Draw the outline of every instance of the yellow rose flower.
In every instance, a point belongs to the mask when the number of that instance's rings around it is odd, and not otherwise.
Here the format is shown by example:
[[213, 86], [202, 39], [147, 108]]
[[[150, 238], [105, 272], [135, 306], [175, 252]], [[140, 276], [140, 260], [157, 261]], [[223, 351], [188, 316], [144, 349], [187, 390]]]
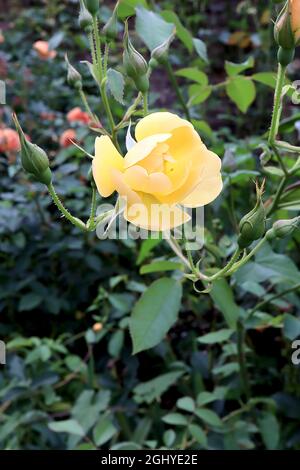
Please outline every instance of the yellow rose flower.
[[300, 39], [300, 0], [290, 0], [290, 8], [291, 16], [292, 30], [295, 36], [295, 39], [297, 43]]
[[135, 133], [137, 142], [127, 153], [124, 158], [119, 153], [108, 136], [97, 137], [95, 143], [95, 156], [92, 164], [93, 176], [99, 192], [103, 197], [109, 197], [115, 190], [126, 202], [124, 217], [131, 223], [145, 229], [156, 231], [164, 231], [182, 225], [190, 219], [189, 215], [182, 210], [178, 205], [190, 208], [203, 206], [211, 202], [218, 196], [222, 189], [221, 166], [221, 160], [216, 154], [208, 150], [195, 130], [192, 124], [174, 114], [166, 112], [160, 112], [151, 114], [140, 120], [136, 127]]

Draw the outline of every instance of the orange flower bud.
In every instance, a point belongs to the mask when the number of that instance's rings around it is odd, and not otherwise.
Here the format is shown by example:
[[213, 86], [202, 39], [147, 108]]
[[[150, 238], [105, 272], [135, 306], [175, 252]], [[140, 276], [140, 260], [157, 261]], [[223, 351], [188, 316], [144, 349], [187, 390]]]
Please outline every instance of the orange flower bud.
[[52, 50], [49, 49], [49, 45], [47, 41], [46, 41], [38, 40], [40, 41], [36, 41], [33, 45], [33, 48], [37, 53], [40, 59], [45, 60], [49, 59], [53, 59], [56, 55], [56, 51]]
[[76, 133], [74, 129], [66, 129], [68, 130], [64, 131], [60, 137], [59, 142], [61, 147], [67, 147], [73, 144], [71, 142], [76, 140]]
[[91, 123], [90, 122], [91, 120], [88, 114], [89, 113], [84, 112], [80, 107], [76, 107], [74, 108], [68, 112], [67, 117], [67, 119], [70, 123], [75, 122], [79, 122], [85, 124]]
[[93, 331], [96, 332], [100, 332], [103, 328], [103, 324], [99, 322], [98, 322], [94, 324], [93, 327]]
[[20, 149], [20, 140], [18, 134], [15, 130], [8, 128], [4, 129], [0, 129], [0, 152], [18, 152]]

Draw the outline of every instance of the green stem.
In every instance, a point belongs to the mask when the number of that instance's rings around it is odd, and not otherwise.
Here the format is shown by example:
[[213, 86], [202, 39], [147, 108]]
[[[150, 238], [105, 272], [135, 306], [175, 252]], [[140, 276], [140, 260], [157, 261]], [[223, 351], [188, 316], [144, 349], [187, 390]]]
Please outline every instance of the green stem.
[[110, 46], [109, 43], [105, 43], [105, 47], [104, 56], [103, 66], [104, 76], [108, 75], [107, 74], [108, 64], [109, 50]]
[[191, 119], [190, 113], [183, 96], [177, 82], [177, 80], [172, 67], [169, 60], [167, 60], [165, 64], [168, 75], [172, 85], [175, 91], [179, 101], [181, 105], [185, 115], [188, 120], [192, 120]]
[[214, 275], [209, 277], [209, 280], [210, 282], [216, 280], [221, 277], [228, 272], [239, 258], [242, 251], [238, 246], [227, 265], [222, 269], [219, 271]]
[[286, 67], [284, 67], [280, 64], [278, 64], [277, 80], [274, 98], [274, 105], [271, 124], [268, 141], [270, 145], [274, 144], [278, 131], [280, 119], [281, 112], [282, 96], [282, 89], [285, 83], [285, 79]]
[[[107, 67], [108, 53], [108, 48], [106, 47], [104, 62], [102, 65], [102, 59], [101, 44], [98, 26], [98, 21], [96, 15], [93, 19], [93, 34], [90, 40], [91, 42], [93, 65], [98, 84], [101, 97], [108, 119], [112, 136], [112, 139], [118, 150], [120, 150], [115, 129], [115, 124], [112, 112], [108, 98], [106, 92], [106, 84], [107, 78], [104, 74]], [[95, 45], [96, 47], [96, 52], [95, 49]]]
[[99, 123], [99, 120], [97, 116], [93, 114], [93, 113], [89, 105], [85, 94], [83, 90], [81, 88], [79, 91], [80, 96], [87, 113], [92, 121], [96, 123]]
[[281, 148], [287, 151], [296, 153], [300, 153], [300, 147], [298, 146], [294, 146], [292, 145], [287, 142], [281, 141], [277, 141], [276, 139], [275, 143], [276, 147]]
[[97, 61], [95, 49], [95, 46], [93, 34], [92, 32], [88, 34], [89, 39], [90, 47], [92, 59], [92, 63], [95, 64], [97, 63]]
[[270, 207], [268, 208], [267, 215], [269, 215], [276, 211], [277, 208], [280, 201], [281, 196], [286, 186], [288, 180], [288, 176], [284, 176], [280, 182], [279, 186], [278, 187], [272, 203]]
[[240, 371], [240, 375], [243, 391], [245, 394], [247, 401], [249, 401], [251, 396], [249, 376], [248, 375], [246, 360], [244, 347], [245, 345], [245, 332], [243, 324], [239, 319], [237, 325], [237, 341], [238, 359]]
[[136, 98], [133, 104], [129, 107], [121, 121], [116, 125], [115, 129], [116, 131], [122, 128], [123, 125], [130, 120], [131, 116], [133, 115], [136, 110], [137, 107], [141, 101], [143, 97], [143, 94], [140, 92]]
[[51, 196], [55, 204], [60, 211], [66, 218], [68, 220], [74, 225], [78, 228], [82, 230], [87, 231], [87, 228], [83, 221], [71, 215], [71, 213], [66, 209], [58, 196], [52, 183], [51, 183], [47, 186], [49, 193]]
[[90, 215], [89, 219], [87, 223], [88, 230], [93, 231], [96, 225], [95, 222], [96, 209], [97, 197], [97, 192], [96, 187], [94, 182], [92, 182], [92, 195], [91, 206]]
[[100, 84], [102, 82], [103, 76], [102, 59], [101, 44], [98, 25], [98, 20], [96, 16], [94, 16], [93, 19], [93, 31], [95, 40], [96, 50], [96, 62], [98, 67], [97, 68], [97, 76], [99, 79]]
[[144, 117], [147, 116], [148, 112], [148, 92], [145, 92], [143, 95], [143, 109]]
[[282, 292], [275, 294], [267, 299], [261, 302], [260, 302], [251, 310], [250, 311], [247, 316], [247, 319], [250, 319], [256, 311], [261, 309], [261, 308], [279, 298], [283, 297], [288, 294], [297, 290], [300, 289], [300, 283], [297, 284], [287, 289]]
[[234, 264], [233, 265], [226, 273], [226, 276], [228, 276], [232, 274], [249, 261], [259, 250], [266, 241], [266, 237], [263, 237], [250, 252], [249, 254], [245, 256], [239, 261]]
[[281, 168], [285, 175], [288, 175], [289, 173], [289, 172], [286, 167], [282, 158], [279, 151], [277, 150], [276, 145], [277, 144], [271, 144], [271, 146], [274, 152], [281, 167]]

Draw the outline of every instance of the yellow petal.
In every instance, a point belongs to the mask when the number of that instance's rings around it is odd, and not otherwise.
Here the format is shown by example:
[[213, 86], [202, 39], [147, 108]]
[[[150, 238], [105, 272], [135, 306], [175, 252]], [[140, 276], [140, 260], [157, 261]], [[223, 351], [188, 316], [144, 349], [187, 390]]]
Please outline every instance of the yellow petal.
[[172, 184], [169, 178], [164, 174], [160, 172], [155, 172], [149, 175], [144, 167], [136, 165], [125, 170], [124, 177], [125, 182], [127, 183], [129, 187], [136, 191], [140, 191], [151, 194], [155, 193], [166, 194], [172, 190]]
[[166, 112], [159, 112], [157, 113], [153, 113], [140, 120], [136, 127], [135, 132], [136, 138], [138, 142], [146, 138], [155, 134], [164, 133], [172, 133], [176, 129], [180, 127], [186, 127], [193, 128], [192, 124], [176, 115], [172, 113]]
[[189, 221], [191, 217], [175, 205], [160, 204], [156, 198], [150, 195], [144, 194], [140, 194], [142, 203], [130, 205], [128, 204], [125, 210], [124, 215], [125, 219], [135, 225], [147, 230], [156, 231], [166, 231], [181, 225]]
[[139, 195], [134, 191], [130, 188], [130, 187], [126, 182], [124, 177], [124, 173], [121, 172], [113, 168], [112, 173], [112, 181], [115, 187], [115, 188], [121, 197], [124, 198], [129, 205], [134, 204], [139, 204], [141, 203], [141, 199]]
[[223, 185], [221, 174], [220, 172], [221, 168], [221, 161], [219, 157], [212, 152], [208, 151], [206, 161], [199, 181], [196, 187], [186, 198], [181, 201], [181, 204], [185, 206], [190, 208], [203, 206], [213, 201], [220, 193], [222, 191]]
[[108, 197], [115, 191], [116, 187], [112, 177], [112, 170], [115, 169], [123, 172], [124, 164], [124, 159], [117, 150], [108, 136], [96, 137], [95, 146], [95, 156], [92, 163], [92, 170], [95, 183], [100, 194], [104, 197]]
[[[183, 200], [196, 188], [200, 181], [202, 173], [204, 170], [208, 156], [210, 153], [197, 134], [194, 130], [188, 129], [188, 133], [182, 141], [177, 139], [182, 135], [181, 128], [179, 134], [174, 135], [175, 143], [173, 142], [173, 138], [168, 141], [172, 156], [174, 155], [177, 161], [176, 165], [174, 163], [174, 169], [175, 180], [170, 176], [169, 163], [166, 164], [166, 174], [172, 181], [174, 191], [166, 195], [158, 196], [160, 201], [169, 204], [178, 203]], [[181, 170], [186, 164], [186, 172], [181, 171]], [[175, 170], [177, 164], [179, 169], [176, 172]]]
[[139, 142], [130, 149], [126, 155], [124, 159], [125, 164], [125, 168], [132, 166], [146, 158], [156, 148], [159, 143], [164, 142], [170, 138], [172, 134], [167, 134], [157, 133], [156, 135], [152, 135], [146, 138]]

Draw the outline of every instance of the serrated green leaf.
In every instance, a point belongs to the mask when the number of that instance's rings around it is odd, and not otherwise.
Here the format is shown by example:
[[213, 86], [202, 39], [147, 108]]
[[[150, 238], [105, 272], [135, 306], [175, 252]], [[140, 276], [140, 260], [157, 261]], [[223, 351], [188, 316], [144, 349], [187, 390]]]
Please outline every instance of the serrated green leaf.
[[203, 409], [197, 409], [195, 412], [196, 416], [209, 425], [215, 427], [219, 427], [223, 426], [223, 422], [222, 421], [216, 413], [211, 410], [202, 408]]
[[68, 419], [70, 420], [54, 421], [53, 421], [49, 423], [48, 424], [49, 429], [55, 432], [64, 432], [70, 434], [71, 434], [82, 437], [85, 435], [84, 431], [80, 424], [75, 420], [73, 419]]
[[162, 421], [168, 424], [173, 425], [184, 426], [188, 424], [188, 422], [187, 418], [183, 415], [179, 413], [169, 413], [162, 418]]
[[190, 95], [189, 105], [192, 106], [199, 104], [200, 104], [208, 99], [212, 92], [212, 87], [208, 85], [207, 86], [203, 86], [196, 84], [194, 84], [189, 87], [189, 97]]
[[98, 447], [102, 445], [108, 441], [114, 436], [117, 431], [117, 429], [116, 428], [108, 417], [101, 417], [98, 423], [95, 427], [93, 431], [93, 439], [95, 443]]
[[272, 72], [261, 72], [259, 73], [253, 74], [252, 77], [253, 80], [268, 86], [275, 89], [276, 85], [276, 73]]
[[194, 38], [193, 41], [194, 47], [199, 57], [206, 63], [210, 62], [209, 61], [207, 53], [207, 47], [205, 43], [201, 40], [197, 38]]
[[219, 331], [206, 334], [196, 340], [201, 343], [206, 344], [210, 344], [221, 343], [228, 340], [232, 335], [234, 331], [230, 329], [220, 329]]
[[175, 29], [175, 25], [171, 23], [167, 22], [158, 14], [148, 10], [141, 6], [136, 7], [136, 30], [138, 34], [147, 47], [151, 51], [168, 40], [173, 33]]
[[236, 323], [240, 313], [240, 309], [235, 302], [233, 293], [228, 283], [225, 279], [221, 279], [213, 283], [213, 287], [210, 293], [209, 293], [214, 302], [216, 307], [222, 312], [228, 325], [230, 329], [235, 329]]
[[256, 89], [253, 81], [249, 78], [237, 75], [231, 78], [226, 85], [226, 92], [229, 97], [236, 105], [241, 112], [246, 113], [246, 112], [255, 99], [256, 95]]
[[268, 450], [276, 450], [278, 447], [280, 436], [280, 431], [279, 424], [275, 415], [266, 411], [258, 421], [260, 431], [265, 445]]
[[204, 86], [208, 85], [208, 78], [206, 74], [200, 70], [196, 69], [198, 68], [188, 67], [190, 68], [186, 68], [180, 69], [176, 71], [176, 75], [182, 77], [189, 79], [198, 83]]
[[230, 77], [233, 76], [237, 75], [242, 72], [254, 66], [254, 59], [252, 56], [242, 63], [238, 64], [228, 61], [225, 62], [225, 69], [227, 73]]
[[111, 68], [107, 70], [107, 80], [108, 78], [107, 84], [110, 91], [113, 96], [120, 104], [124, 104], [124, 91], [125, 83], [123, 75], [119, 72]]
[[300, 335], [300, 319], [294, 316], [289, 314], [285, 314], [284, 319], [284, 327], [283, 331], [286, 338], [292, 341], [299, 337]]
[[182, 287], [180, 283], [172, 279], [163, 278], [154, 282], [142, 295], [134, 307], [130, 321], [130, 332], [133, 342], [133, 353], [135, 354], [141, 351], [154, 347], [160, 342], [171, 327], [176, 321], [180, 306], [182, 293]]
[[166, 21], [175, 25], [176, 27], [176, 35], [187, 48], [191, 53], [193, 49], [193, 39], [189, 31], [184, 27], [176, 13], [173, 11], [166, 10], [161, 13], [161, 15]]
[[207, 437], [205, 433], [201, 427], [197, 425], [193, 424], [190, 424], [188, 428], [191, 435], [198, 443], [205, 447], [207, 446]]
[[184, 268], [182, 264], [180, 263], [169, 261], [157, 261], [150, 264], [142, 266], [140, 270], [140, 274], [146, 274], [158, 272], [162, 272], [176, 270], [183, 270]]
[[195, 404], [194, 400], [190, 397], [183, 397], [177, 400], [177, 407], [185, 411], [192, 412], [195, 410]]
[[19, 303], [18, 308], [19, 311], [27, 311], [32, 310], [35, 308], [39, 305], [40, 305], [43, 300], [42, 296], [36, 293], [29, 293], [23, 296], [22, 296]]

